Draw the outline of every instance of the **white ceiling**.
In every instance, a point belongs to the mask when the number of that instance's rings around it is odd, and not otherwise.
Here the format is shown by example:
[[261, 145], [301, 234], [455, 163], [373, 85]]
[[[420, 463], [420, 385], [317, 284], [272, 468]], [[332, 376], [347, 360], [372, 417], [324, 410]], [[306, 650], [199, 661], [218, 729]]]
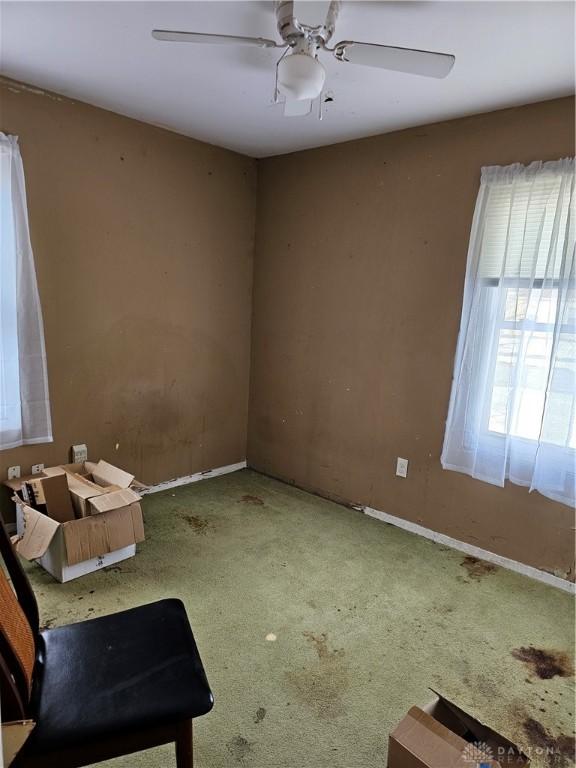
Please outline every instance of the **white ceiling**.
[[435, 80], [338, 62], [328, 53], [321, 58], [327, 69], [327, 84], [335, 99], [320, 122], [316, 112], [304, 118], [284, 118], [281, 106], [272, 104], [276, 50], [156, 42], [150, 35], [152, 27], [277, 38], [273, 2], [82, 2], [45, 2], [2, 1], [1, 6], [0, 71], [6, 76], [41, 87], [255, 157], [269, 156], [485, 111], [567, 95], [574, 92], [574, 4], [570, 2], [530, 1], [494, 2], [376, 2], [344, 1], [333, 42], [348, 39], [441, 51], [456, 54], [456, 66], [446, 80]]

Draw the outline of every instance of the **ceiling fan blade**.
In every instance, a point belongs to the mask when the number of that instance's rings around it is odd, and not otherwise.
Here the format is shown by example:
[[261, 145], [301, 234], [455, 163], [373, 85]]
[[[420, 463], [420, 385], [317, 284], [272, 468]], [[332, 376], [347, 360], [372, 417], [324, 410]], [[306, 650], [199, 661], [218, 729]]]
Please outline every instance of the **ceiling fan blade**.
[[209, 44], [222, 44], [245, 45], [256, 46], [264, 48], [272, 48], [281, 47], [273, 40], [230, 35], [221, 35], [181, 31], [159, 30], [152, 30], [152, 37], [159, 41], [180, 42], [185, 42]]
[[305, 116], [311, 113], [312, 106], [312, 100], [307, 99], [301, 100], [287, 100], [284, 103], [284, 116], [289, 117]]
[[337, 59], [357, 64], [381, 68], [401, 72], [436, 78], [444, 78], [449, 74], [456, 60], [453, 55], [421, 50], [349, 41], [343, 41], [334, 46], [334, 54]]

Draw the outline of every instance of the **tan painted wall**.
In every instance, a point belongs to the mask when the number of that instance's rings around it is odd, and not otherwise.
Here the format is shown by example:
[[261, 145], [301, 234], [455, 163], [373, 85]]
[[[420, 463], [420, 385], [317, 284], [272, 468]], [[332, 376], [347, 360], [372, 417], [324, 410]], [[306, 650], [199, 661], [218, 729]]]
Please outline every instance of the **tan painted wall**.
[[[459, 324], [468, 239], [481, 166], [557, 158], [574, 154], [574, 102], [569, 98], [424, 127], [262, 161], [259, 165], [259, 184], [248, 462], [258, 469], [334, 498], [371, 506], [492, 551], [541, 568], [574, 573], [573, 513], [570, 509], [512, 484], [503, 489], [440, 468], [440, 457]], [[396, 456], [410, 459], [408, 480], [394, 477]]]
[[[260, 162], [253, 334], [249, 459], [254, 467], [339, 500], [367, 504], [535, 566], [563, 572], [573, 571], [572, 510], [512, 485], [503, 490], [440, 468], [439, 460], [459, 320], [468, 236], [481, 165], [556, 158], [574, 153], [573, 101], [566, 99], [434, 125]], [[12, 464], [61, 463], [73, 443], [87, 441], [91, 457], [106, 457], [152, 483], [245, 458], [253, 246], [256, 191], [255, 161], [79, 103], [3, 81], [0, 85], [0, 130], [20, 136], [27, 180], [32, 238], [44, 311], [55, 443], [2, 452], [0, 474]], [[394, 478], [395, 456], [410, 458], [409, 479]]]
[[243, 460], [246, 452], [252, 269], [256, 190], [256, 165], [253, 160], [80, 103], [4, 82], [0, 86], [0, 131], [19, 135], [25, 168], [32, 239], [44, 316], [55, 443], [1, 452], [0, 477], [11, 464], [20, 464], [26, 472], [34, 462], [59, 463], [67, 459], [70, 445], [87, 441], [90, 457], [105, 457], [152, 483]]

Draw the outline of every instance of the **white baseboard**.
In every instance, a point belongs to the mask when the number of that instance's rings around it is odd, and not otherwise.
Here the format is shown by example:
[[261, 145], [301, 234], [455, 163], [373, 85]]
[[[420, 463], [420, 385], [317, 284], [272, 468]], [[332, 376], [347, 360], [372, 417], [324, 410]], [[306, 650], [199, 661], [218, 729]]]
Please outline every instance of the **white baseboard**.
[[389, 514], [372, 508], [360, 506], [356, 508], [370, 516], [443, 545], [529, 577], [570, 593], [576, 595], [576, 584], [536, 568], [458, 540], [420, 525]]
[[149, 494], [158, 492], [184, 485], [215, 477], [238, 471], [238, 470], [245, 469], [247, 465], [246, 461], [242, 461], [234, 464], [224, 466], [187, 476], [177, 478], [150, 486], [138, 492], [142, 495]]
[[[356, 506], [354, 508], [370, 516], [435, 542], [529, 577], [572, 594], [576, 594], [576, 584], [536, 568], [453, 538], [420, 525], [370, 507]], [[150, 494], [238, 471], [247, 468], [247, 462], [243, 461], [234, 464], [228, 465], [163, 482], [139, 491], [141, 495]]]

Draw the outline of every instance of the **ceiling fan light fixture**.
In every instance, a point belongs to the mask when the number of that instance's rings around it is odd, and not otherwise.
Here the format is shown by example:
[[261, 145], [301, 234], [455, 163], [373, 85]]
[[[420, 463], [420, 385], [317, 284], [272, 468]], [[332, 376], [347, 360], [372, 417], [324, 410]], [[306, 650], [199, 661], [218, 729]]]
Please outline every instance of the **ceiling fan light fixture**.
[[278, 64], [278, 89], [285, 97], [295, 100], [308, 100], [317, 98], [322, 91], [326, 77], [326, 73], [324, 68], [317, 58], [305, 53], [293, 53], [283, 57]]
[[[195, 44], [246, 46], [285, 50], [276, 64], [276, 79], [274, 91], [274, 103], [278, 103], [280, 93], [284, 98], [284, 116], [289, 117], [301, 117], [310, 114], [313, 102], [322, 94], [327, 74], [317, 56], [331, 53], [340, 62], [371, 67], [396, 72], [441, 79], [447, 76], [454, 65], [455, 59], [453, 55], [439, 52], [347, 40], [342, 40], [331, 47], [327, 46], [333, 35], [342, 0], [323, 0], [317, 3], [306, 0], [276, 0], [276, 13], [279, 35], [283, 42], [265, 38], [176, 30], [154, 29], [152, 35], [154, 39], [169, 42], [187, 42]], [[322, 120], [322, 104], [317, 115]]]

